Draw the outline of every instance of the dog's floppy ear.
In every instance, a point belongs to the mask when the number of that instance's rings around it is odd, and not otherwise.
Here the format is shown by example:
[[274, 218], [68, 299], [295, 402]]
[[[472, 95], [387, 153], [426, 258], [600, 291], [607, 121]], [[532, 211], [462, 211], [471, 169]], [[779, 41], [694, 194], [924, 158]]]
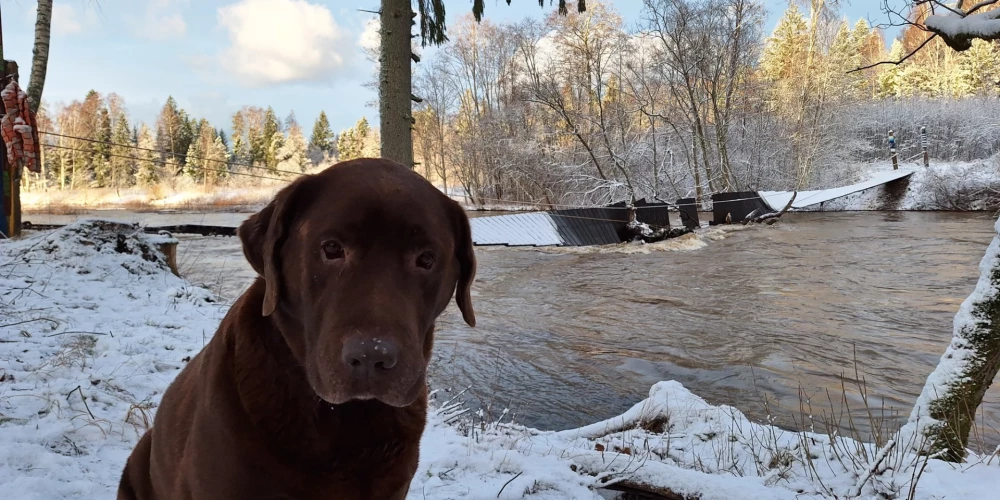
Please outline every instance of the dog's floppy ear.
[[298, 179], [278, 192], [274, 199], [263, 209], [250, 217], [238, 228], [237, 233], [241, 240], [244, 255], [255, 271], [264, 278], [266, 287], [262, 310], [262, 316], [269, 316], [277, 306], [281, 286], [279, 275], [281, 245], [287, 237], [289, 227], [296, 206], [301, 206], [302, 200], [298, 198], [306, 194], [302, 188], [308, 176]]
[[471, 297], [471, 289], [476, 273], [476, 259], [474, 251], [470, 225], [468, 217], [464, 209], [456, 202], [450, 200], [452, 205], [453, 223], [455, 234], [455, 254], [460, 266], [460, 272], [455, 295], [456, 302], [466, 323], [470, 326], [474, 327], [476, 323], [475, 315]]

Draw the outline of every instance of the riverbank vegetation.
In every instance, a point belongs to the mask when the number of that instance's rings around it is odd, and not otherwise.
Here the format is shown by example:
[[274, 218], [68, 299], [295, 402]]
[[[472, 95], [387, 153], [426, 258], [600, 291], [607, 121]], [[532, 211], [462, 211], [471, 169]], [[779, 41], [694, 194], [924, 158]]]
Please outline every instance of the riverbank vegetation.
[[[471, 17], [457, 18], [448, 30], [450, 41], [424, 58], [414, 74], [416, 170], [472, 206], [531, 204], [600, 204], [642, 197], [667, 200], [742, 189], [793, 190], [850, 184], [872, 169], [889, 168], [888, 132], [893, 131], [902, 164], [921, 164], [921, 127], [926, 127], [930, 162], [997, 162], [1000, 134], [994, 117], [1000, 114], [1000, 46], [976, 40], [968, 51], [956, 52], [936, 38], [901, 65], [882, 65], [856, 72], [850, 70], [909, 54], [927, 37], [918, 25], [908, 26], [891, 42], [880, 28], [840, 15], [832, 1], [789, 6], [771, 33], [765, 32], [765, 8], [756, 0], [644, 0], [639, 19], [626, 23], [610, 3], [588, 2], [587, 12], [507, 23], [475, 22]], [[136, 123], [114, 89], [101, 89], [69, 104], [45, 104], [39, 119], [44, 147], [44, 171], [26, 178], [26, 198], [33, 207], [59, 198], [94, 199], [103, 204], [161, 203], [182, 198], [207, 200], [212, 192], [254, 192], [331, 161], [378, 153], [378, 132], [364, 119], [337, 135], [322, 113], [308, 133], [293, 115], [260, 106], [245, 106], [227, 123], [212, 124], [168, 98], [155, 123]], [[246, 203], [232, 193], [212, 202]], [[58, 193], [104, 190], [94, 197]], [[929, 13], [920, 7], [910, 16], [919, 21]]]

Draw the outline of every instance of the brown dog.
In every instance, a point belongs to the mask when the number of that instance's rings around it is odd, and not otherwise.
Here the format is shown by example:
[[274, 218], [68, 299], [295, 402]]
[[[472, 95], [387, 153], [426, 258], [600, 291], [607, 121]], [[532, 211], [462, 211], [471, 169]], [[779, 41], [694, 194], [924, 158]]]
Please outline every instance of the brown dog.
[[279, 192], [268, 206], [248, 219], [238, 230], [247, 260], [261, 276], [234, 304], [209, 344], [184, 368], [164, 394], [152, 428], [141, 438], [125, 466], [118, 494], [119, 500], [184, 499], [200, 500], [255, 499], [404, 499], [417, 466], [419, 441], [426, 422], [427, 396], [425, 374], [431, 354], [435, 321], [454, 295], [465, 320], [471, 327], [476, 323], [469, 293], [476, 266], [468, 219], [463, 209], [410, 169], [386, 160], [363, 159], [340, 163], [316, 175], [304, 176]]

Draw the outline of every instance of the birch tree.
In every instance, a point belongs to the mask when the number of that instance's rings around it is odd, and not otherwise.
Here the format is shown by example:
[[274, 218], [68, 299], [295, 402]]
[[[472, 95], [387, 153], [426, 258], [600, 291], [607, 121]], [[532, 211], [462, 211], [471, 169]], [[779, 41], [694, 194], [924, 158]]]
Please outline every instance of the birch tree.
[[51, 33], [51, 24], [53, 5], [53, 0], [38, 0], [36, 17], [35, 34], [31, 73], [27, 93], [30, 99], [30, 110], [37, 113], [41, 102], [47, 70]]

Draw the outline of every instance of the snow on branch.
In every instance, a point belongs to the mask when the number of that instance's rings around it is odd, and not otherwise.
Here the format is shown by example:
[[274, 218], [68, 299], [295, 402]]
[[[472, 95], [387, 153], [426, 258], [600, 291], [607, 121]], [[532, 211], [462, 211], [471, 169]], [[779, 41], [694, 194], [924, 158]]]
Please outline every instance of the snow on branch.
[[888, 16], [888, 22], [884, 24], [875, 24], [876, 27], [883, 28], [904, 26], [915, 27], [930, 34], [925, 40], [904, 56], [897, 60], [880, 61], [850, 70], [849, 73], [865, 70], [882, 65], [899, 65], [908, 60], [936, 38], [940, 37], [952, 49], [960, 52], [970, 49], [975, 39], [991, 41], [1000, 39], [1000, 9], [984, 10], [989, 7], [1000, 4], [1000, 0], [982, 0], [965, 9], [963, 0], [951, 5], [941, 0], [911, 0], [909, 13], [904, 9], [891, 6], [889, 0], [882, 0], [880, 9]]
[[963, 13], [950, 9], [953, 13], [945, 15], [932, 15], [927, 17], [924, 24], [928, 30], [942, 37], [946, 44], [957, 51], [964, 51], [971, 47], [973, 40], [979, 39], [989, 41], [1000, 39], [1000, 9], [983, 12], [978, 12], [988, 6], [997, 4], [999, 0], [984, 0], [970, 8], [967, 12]]

